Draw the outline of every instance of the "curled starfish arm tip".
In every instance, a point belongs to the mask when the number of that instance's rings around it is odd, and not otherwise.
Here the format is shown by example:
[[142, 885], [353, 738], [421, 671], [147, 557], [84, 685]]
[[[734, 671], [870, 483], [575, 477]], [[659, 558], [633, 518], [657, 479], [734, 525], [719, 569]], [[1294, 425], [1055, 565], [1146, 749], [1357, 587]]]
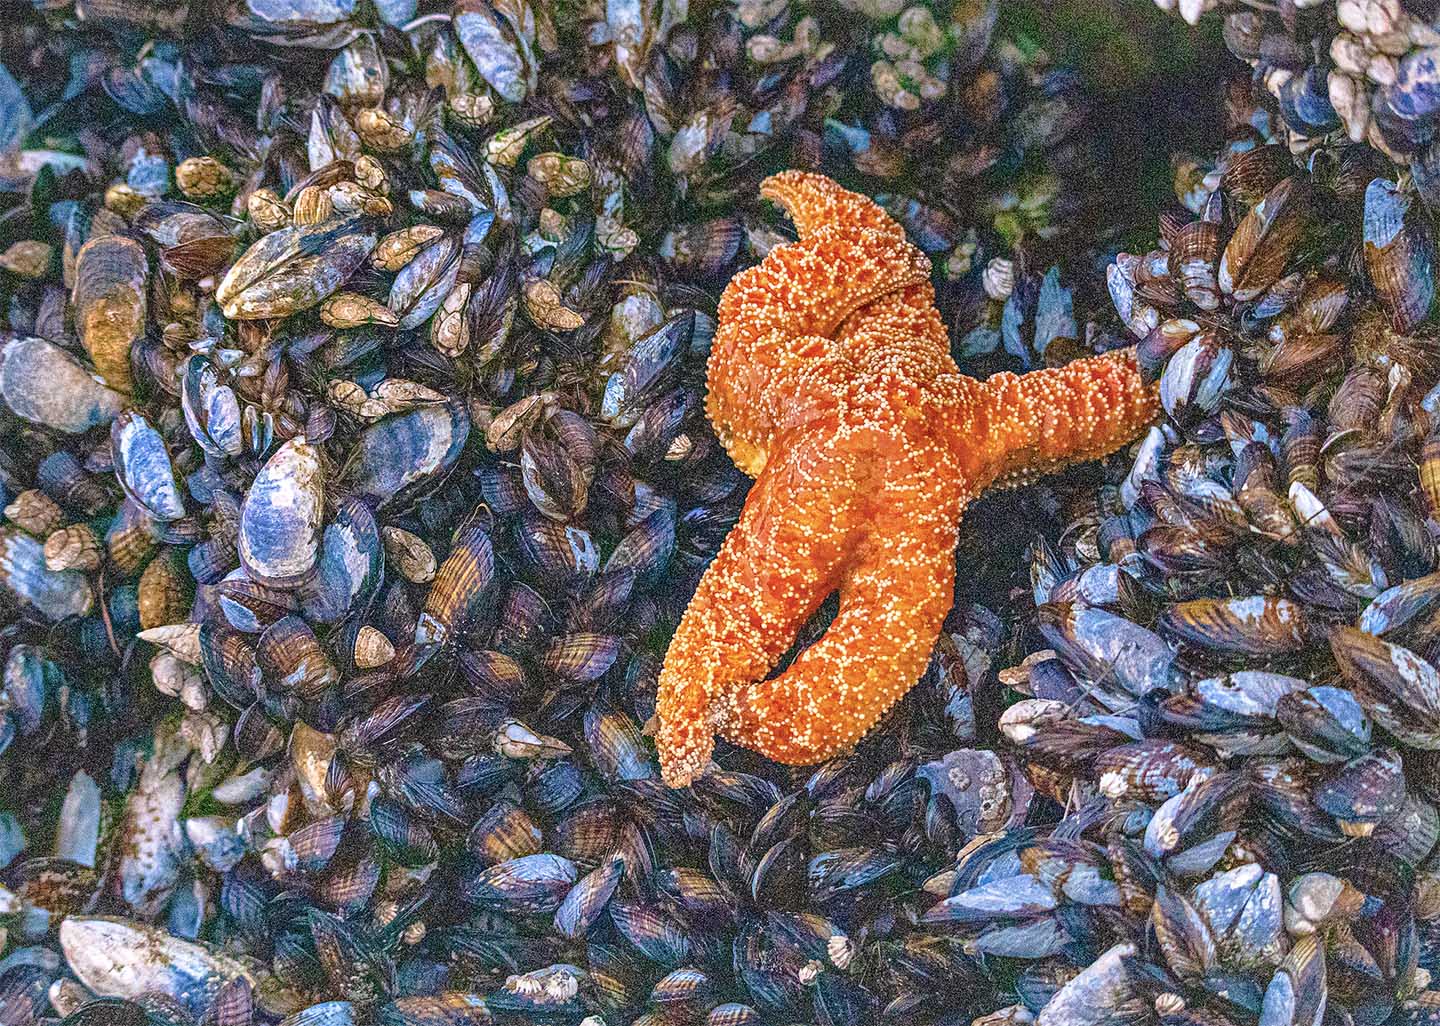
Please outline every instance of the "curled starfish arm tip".
[[709, 763], [716, 731], [732, 717], [737, 689], [764, 676], [784, 652], [794, 634], [834, 586], [851, 528], [842, 501], [838, 516], [813, 524], [809, 507], [832, 487], [816, 476], [814, 445], [805, 445], [765, 468], [752, 491], [739, 522], [704, 575], [677, 629], [660, 676], [656, 706], [661, 725], [656, 738], [663, 775], [674, 787], [689, 783]]
[[915, 503], [894, 502], [887, 523], [874, 525], [840, 586], [840, 610], [821, 638], [802, 652], [782, 675], [737, 689], [732, 715], [720, 727], [720, 735], [782, 763], [808, 766], [851, 750], [909, 690], [923, 671], [953, 597], [955, 523], [959, 516], [935, 507], [914, 478], [904, 487]]
[[[932, 489], [927, 465], [917, 457], [879, 486], [879, 496], [867, 496], [855, 476], [837, 472], [854, 467], [857, 458], [832, 436], [814, 436], [765, 469], [739, 523], [705, 576], [674, 637], [660, 680], [658, 748], [664, 777], [673, 787], [688, 784], [709, 765], [716, 734], [785, 764], [811, 764], [844, 752], [858, 742], [919, 677], [953, 597], [955, 529], [964, 497], [956, 486]], [[822, 600], [838, 587], [841, 611], [822, 637], [775, 679], [763, 679]]]
[[789, 170], [771, 176], [760, 184], [761, 196], [781, 206], [791, 218], [801, 239], [824, 227], [841, 225], [875, 230], [902, 241], [905, 237], [903, 228], [869, 197], [847, 190], [828, 177], [812, 172]]
[[[719, 306], [720, 324], [712, 347], [708, 370], [707, 412], [718, 437], [739, 468], [756, 477], [764, 465], [773, 435], [785, 426], [797, 391], [805, 387], [799, 376], [830, 353], [843, 323], [860, 309], [903, 289], [921, 290], [916, 306], [931, 311], [928, 258], [902, 238], [865, 227], [828, 223], [796, 243], [777, 247], [758, 265], [736, 275], [726, 289]], [[913, 324], [897, 320], [896, 328], [929, 329], [912, 316]]]

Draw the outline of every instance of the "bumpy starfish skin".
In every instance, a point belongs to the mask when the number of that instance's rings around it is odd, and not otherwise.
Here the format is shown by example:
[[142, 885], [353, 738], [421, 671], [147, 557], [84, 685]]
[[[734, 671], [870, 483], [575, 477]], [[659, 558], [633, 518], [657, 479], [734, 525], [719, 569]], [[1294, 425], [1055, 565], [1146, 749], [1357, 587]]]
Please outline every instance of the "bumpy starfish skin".
[[[707, 769], [716, 734], [785, 764], [816, 763], [852, 747], [920, 677], [953, 598], [954, 550], [963, 507], [989, 485], [1017, 483], [1066, 463], [1103, 456], [1131, 440], [1159, 412], [1155, 390], [1142, 384], [1130, 349], [1024, 375], [998, 374], [982, 382], [962, 375], [950, 357], [947, 333], [935, 307], [928, 260], [878, 205], [819, 175], [788, 171], [766, 181], [761, 194], [786, 208], [800, 235], [733, 279], [722, 297], [709, 366], [707, 411], [719, 437], [739, 467], [757, 478], [738, 522], [702, 579], [671, 643], [659, 681], [657, 738], [663, 776], [673, 786], [684, 786]], [[810, 615], [837, 589], [841, 608], [829, 629], [779, 676], [765, 680]]]

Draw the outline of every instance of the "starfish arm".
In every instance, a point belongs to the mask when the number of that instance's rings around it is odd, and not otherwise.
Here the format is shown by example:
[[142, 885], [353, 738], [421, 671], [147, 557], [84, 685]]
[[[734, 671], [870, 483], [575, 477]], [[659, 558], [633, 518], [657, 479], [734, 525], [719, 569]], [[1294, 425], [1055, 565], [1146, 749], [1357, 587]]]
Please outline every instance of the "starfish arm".
[[739, 690], [733, 720], [719, 728], [723, 737], [785, 764], [813, 764], [851, 749], [920, 678], [953, 599], [954, 549], [962, 497], [937, 497], [928, 474], [886, 491], [883, 516], [875, 523], [842, 582], [840, 611], [823, 636], [798, 656], [785, 673]]
[[861, 520], [861, 498], [853, 482], [839, 477], [840, 469], [813, 437], [792, 446], [763, 472], [749, 493], [741, 518], [706, 571], [670, 643], [658, 684], [658, 750], [664, 779], [672, 786], [684, 786], [705, 770], [713, 749], [713, 732], [730, 718], [737, 689], [768, 674], [791, 644], [797, 631], [837, 584]]
[[902, 238], [857, 226], [833, 226], [819, 230], [799, 242], [774, 248], [760, 264], [737, 275], [725, 289], [718, 310], [720, 327], [713, 342], [708, 367], [707, 412], [719, 438], [739, 467], [754, 476], [763, 466], [776, 425], [760, 411], [765, 397], [787, 390], [789, 369], [823, 356], [832, 337], [850, 315], [878, 298], [900, 290], [922, 290], [920, 309], [929, 308], [929, 259]]
[[933, 287], [928, 279], [888, 294], [874, 301], [844, 322], [834, 337], [856, 353], [882, 345], [899, 345], [911, 350], [933, 353], [942, 359], [941, 366], [950, 373], [959, 374], [949, 355], [949, 334], [934, 304], [935, 298]]
[[1063, 465], [1103, 457], [1131, 441], [1159, 412], [1158, 389], [1142, 383], [1133, 348], [1078, 360], [1059, 368], [1047, 369], [1020, 375], [1004, 372], [984, 380], [981, 407], [976, 414], [978, 424], [965, 426], [964, 435], [984, 438], [982, 484], [1005, 486], [1022, 484]]
[[882, 208], [867, 196], [847, 190], [825, 176], [809, 172], [790, 170], [773, 175], [760, 184], [760, 195], [787, 210], [802, 240], [823, 228], [843, 225], [874, 229], [902, 241], [905, 237], [904, 229]]

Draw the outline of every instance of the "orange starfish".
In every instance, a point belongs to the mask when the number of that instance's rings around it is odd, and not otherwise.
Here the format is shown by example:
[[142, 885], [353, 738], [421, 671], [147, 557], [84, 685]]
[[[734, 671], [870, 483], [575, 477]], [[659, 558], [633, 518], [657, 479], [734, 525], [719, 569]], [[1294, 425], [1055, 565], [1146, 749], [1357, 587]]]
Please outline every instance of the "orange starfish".
[[[1141, 382], [1132, 349], [1019, 376], [1002, 372], [982, 382], [962, 375], [950, 357], [947, 332], [935, 307], [928, 260], [878, 205], [820, 175], [790, 171], [763, 182], [760, 194], [786, 208], [800, 241], [779, 247], [731, 281], [719, 304], [719, 325], [709, 361], [707, 410], [718, 436], [740, 469], [757, 478], [738, 522], [705, 574], [675, 633], [658, 684], [658, 748], [664, 779], [682, 787], [707, 770], [716, 734], [782, 763], [809, 765], [852, 747], [919, 678], [952, 601], [957, 531], [965, 505], [989, 485], [1020, 483], [1059, 465], [1104, 456], [1132, 439], [1159, 412], [1156, 391]], [[822, 600], [838, 588], [841, 610], [827, 631], [779, 676], [765, 679]]]

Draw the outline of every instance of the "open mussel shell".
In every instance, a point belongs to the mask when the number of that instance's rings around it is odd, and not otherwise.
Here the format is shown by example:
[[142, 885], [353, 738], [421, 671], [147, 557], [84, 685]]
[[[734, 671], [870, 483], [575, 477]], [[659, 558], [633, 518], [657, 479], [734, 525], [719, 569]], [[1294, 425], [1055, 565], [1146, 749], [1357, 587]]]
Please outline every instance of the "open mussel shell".
[[239, 559], [252, 580], [276, 588], [293, 588], [304, 582], [314, 570], [319, 553], [324, 496], [324, 479], [318, 450], [299, 435], [284, 444], [260, 469], [246, 495], [241, 513], [238, 547]]
[[358, 602], [362, 602], [379, 589], [384, 577], [385, 552], [374, 515], [365, 503], [351, 496], [340, 501], [334, 514], [324, 528], [316, 573], [300, 587], [297, 594], [306, 616], [318, 623], [334, 623], [344, 618]]
[[218, 218], [199, 207], [177, 201], [150, 203], [136, 217], [135, 226], [161, 247], [161, 266], [170, 273], [186, 280], [200, 279], [221, 271], [233, 256], [235, 241]]
[[111, 422], [125, 408], [125, 396], [108, 387], [65, 350], [41, 338], [19, 337], [8, 340], [0, 350], [0, 399], [16, 415], [33, 423], [67, 433], [78, 434]]
[[244, 439], [239, 401], [230, 387], [220, 383], [218, 374], [209, 361], [199, 356], [193, 356], [186, 362], [181, 389], [181, 407], [192, 436], [207, 454], [218, 457], [237, 456], [244, 452]]
[[162, 522], [177, 520], [185, 515], [185, 504], [164, 438], [142, 413], [130, 410], [117, 417], [111, 425], [111, 456], [117, 478], [128, 496], [138, 504], [152, 519]]
[[1231, 386], [1234, 355], [1230, 348], [1221, 344], [1213, 334], [1201, 333], [1182, 345], [1168, 361], [1160, 377], [1160, 396], [1162, 406], [1173, 419], [1187, 426], [1215, 411], [1223, 395]]
[[1136, 346], [1135, 353], [1143, 380], [1149, 385], [1157, 381], [1170, 359], [1184, 346], [1202, 336], [1199, 323], [1188, 318], [1174, 317], [1162, 321], [1145, 335]]
[[453, 399], [441, 404], [432, 404], [383, 418], [365, 429], [356, 440], [343, 479], [355, 496], [383, 505], [412, 485], [442, 476], [457, 460], [469, 436], [470, 418], [463, 404]]
[[1270, 966], [1280, 959], [1287, 945], [1282, 918], [1283, 902], [1279, 878], [1256, 864], [1251, 863], [1215, 875], [1197, 886], [1193, 894], [1194, 906], [1209, 928], [1216, 941], [1217, 954], [1234, 966]]
[[1315, 204], [1313, 188], [1304, 179], [1293, 177], [1279, 182], [1250, 210], [1237, 226], [1223, 253], [1217, 275], [1217, 280], [1221, 293], [1242, 302], [1257, 298], [1281, 277], [1309, 227]]

